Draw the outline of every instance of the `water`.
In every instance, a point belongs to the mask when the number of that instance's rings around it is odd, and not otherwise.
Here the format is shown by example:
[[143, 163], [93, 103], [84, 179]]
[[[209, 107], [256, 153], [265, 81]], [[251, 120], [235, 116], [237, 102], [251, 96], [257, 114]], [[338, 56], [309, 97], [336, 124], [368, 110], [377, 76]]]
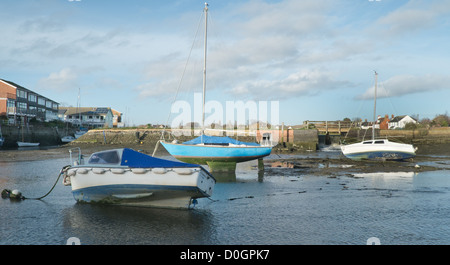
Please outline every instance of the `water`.
[[[392, 173], [340, 174], [333, 176], [308, 175], [300, 169], [267, 169], [263, 175], [253, 169], [239, 168], [236, 177], [226, 178], [217, 184], [211, 200], [201, 198], [195, 209], [190, 211], [81, 204], [76, 203], [71, 194], [71, 189], [59, 182], [50, 195], [41, 201], [29, 200], [14, 202], [4, 199], [0, 199], [0, 245], [28, 244], [63, 245], [72, 237], [79, 237], [81, 244], [122, 244], [175, 245], [272, 244], [296, 245], [307, 244], [350, 244], [365, 245], [369, 237], [378, 237], [382, 244], [450, 244], [450, 168], [450, 156], [443, 162], [441, 155], [439, 162], [444, 170], [416, 173], [408, 172]], [[25, 197], [39, 197], [46, 193], [55, 181], [60, 169], [69, 163], [67, 157], [57, 160], [5, 163], [0, 163], [0, 189], [20, 189]], [[304, 156], [333, 156], [339, 152], [331, 150], [324, 152], [311, 153]]]

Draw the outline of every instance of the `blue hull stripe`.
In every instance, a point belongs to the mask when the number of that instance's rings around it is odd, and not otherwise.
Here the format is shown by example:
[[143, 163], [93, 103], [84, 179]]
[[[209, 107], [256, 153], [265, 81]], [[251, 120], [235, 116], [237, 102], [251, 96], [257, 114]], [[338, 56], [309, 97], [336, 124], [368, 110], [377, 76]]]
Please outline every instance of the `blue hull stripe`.
[[414, 154], [402, 152], [379, 151], [377, 152], [364, 152], [360, 153], [346, 154], [345, 156], [352, 159], [378, 159], [397, 160], [402, 160], [411, 158], [415, 157], [415, 154]]

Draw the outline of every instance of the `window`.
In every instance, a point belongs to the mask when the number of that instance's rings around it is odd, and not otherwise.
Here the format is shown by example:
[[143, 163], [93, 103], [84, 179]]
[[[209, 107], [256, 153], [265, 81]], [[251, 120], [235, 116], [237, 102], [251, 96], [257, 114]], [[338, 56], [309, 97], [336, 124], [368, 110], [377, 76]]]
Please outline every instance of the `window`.
[[379, 141], [375, 141], [375, 144], [384, 144], [384, 141], [382, 140], [377, 140]]
[[37, 96], [34, 94], [29, 93], [28, 98], [28, 100], [32, 102], [36, 102], [37, 100]]
[[107, 151], [105, 152], [101, 152], [93, 154], [90, 158], [88, 162], [90, 164], [118, 164], [120, 161], [119, 155], [118, 155], [117, 151]]
[[28, 107], [27, 103], [23, 102], [17, 102], [17, 113], [26, 114], [27, 114], [27, 111]]
[[25, 98], [26, 100], [27, 96], [27, 92], [23, 90], [17, 90], [17, 96], [21, 98]]
[[45, 99], [41, 97], [38, 97], [38, 104], [41, 105], [45, 105]]
[[362, 143], [364, 144], [372, 144], [372, 141], [366, 141], [364, 142]]

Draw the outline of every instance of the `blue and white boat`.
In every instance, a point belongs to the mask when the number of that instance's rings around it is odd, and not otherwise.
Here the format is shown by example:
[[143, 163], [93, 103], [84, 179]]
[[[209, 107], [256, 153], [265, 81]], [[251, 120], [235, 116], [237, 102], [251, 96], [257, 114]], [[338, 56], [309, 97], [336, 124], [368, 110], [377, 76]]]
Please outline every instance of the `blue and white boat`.
[[248, 142], [243, 142], [227, 137], [223, 137], [202, 135], [190, 141], [182, 143], [174, 143], [160, 142], [170, 154], [179, 160], [190, 163], [203, 164], [212, 164], [209, 162], [232, 162], [236, 163], [248, 161], [261, 158], [270, 155], [272, 148], [271, 146], [261, 146], [260, 144]]
[[261, 158], [267, 156], [271, 153], [272, 147], [270, 143], [263, 146], [257, 143], [242, 142], [228, 137], [210, 136], [204, 135], [205, 127], [205, 105], [206, 83], [206, 65], [207, 41], [208, 3], [205, 3], [205, 30], [204, 53], [203, 89], [202, 127], [202, 135], [190, 141], [182, 143], [161, 141], [161, 143], [170, 154], [179, 160], [190, 163], [200, 164], [204, 165], [208, 164], [211, 170], [217, 167], [212, 164], [218, 165], [217, 163], [229, 163], [229, 166], [223, 167], [224, 164], [220, 165], [219, 167], [224, 168], [235, 169], [237, 163]]
[[85, 164], [80, 154], [74, 165], [64, 170], [64, 185], [71, 186], [74, 198], [77, 202], [115, 204], [130, 206], [188, 209], [198, 201], [196, 199], [211, 196], [216, 182], [213, 176], [200, 165], [191, 164], [157, 158], [126, 148], [94, 152]]

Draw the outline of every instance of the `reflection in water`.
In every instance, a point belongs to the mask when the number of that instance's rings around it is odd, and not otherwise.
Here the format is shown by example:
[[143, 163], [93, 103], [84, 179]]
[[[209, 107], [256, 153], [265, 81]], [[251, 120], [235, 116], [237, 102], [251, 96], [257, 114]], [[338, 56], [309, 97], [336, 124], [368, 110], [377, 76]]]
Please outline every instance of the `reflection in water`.
[[211, 222], [212, 217], [208, 210], [175, 210], [118, 206], [87, 204], [82, 204], [78, 203], [71, 207], [63, 210], [63, 226], [66, 234], [80, 238], [82, 244], [147, 244], [151, 245], [156, 244], [206, 244], [210, 243], [214, 228]]
[[360, 178], [367, 177], [373, 177], [377, 178], [378, 177], [386, 179], [408, 178], [412, 178], [417, 173], [413, 172], [373, 172], [371, 173], [354, 173], [353, 175], [358, 178], [359, 176]]

